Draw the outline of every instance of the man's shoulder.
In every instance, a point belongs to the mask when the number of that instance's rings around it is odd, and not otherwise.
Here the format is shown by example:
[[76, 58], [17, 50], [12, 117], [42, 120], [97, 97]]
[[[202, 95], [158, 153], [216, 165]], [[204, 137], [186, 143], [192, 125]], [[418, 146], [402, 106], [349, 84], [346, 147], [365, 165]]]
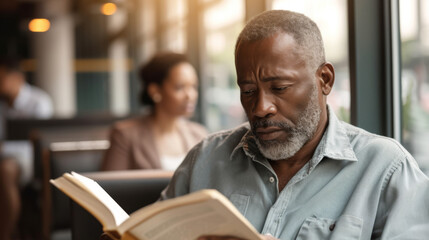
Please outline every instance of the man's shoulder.
[[380, 159], [384, 159], [387, 161], [395, 160], [402, 161], [409, 160], [414, 161], [414, 160], [410, 153], [396, 140], [392, 138], [372, 133], [360, 128], [347, 123], [343, 123], [343, 127], [344, 126], [351, 145], [357, 156], [361, 155], [366, 156], [376, 156]]
[[40, 88], [29, 84], [25, 84], [24, 87], [24, 88], [28, 88], [28, 92], [32, 101], [43, 102], [43, 103], [52, 101], [50, 97], [45, 91]]
[[14, 101], [13, 106], [6, 111], [8, 111], [7, 115], [11, 118], [32, 118], [43, 119], [52, 117], [54, 109], [53, 108], [53, 103], [51, 99], [47, 93], [42, 90], [38, 88], [25, 83], [21, 88], [18, 95]]

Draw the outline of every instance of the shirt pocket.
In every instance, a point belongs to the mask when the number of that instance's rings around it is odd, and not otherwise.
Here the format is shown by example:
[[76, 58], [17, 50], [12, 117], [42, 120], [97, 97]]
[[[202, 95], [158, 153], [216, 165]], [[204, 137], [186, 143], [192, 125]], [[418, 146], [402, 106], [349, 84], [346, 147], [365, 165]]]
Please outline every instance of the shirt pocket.
[[348, 215], [341, 215], [337, 220], [324, 218], [312, 217], [306, 219], [300, 229], [296, 240], [310, 240], [314, 239], [323, 240], [327, 239], [334, 240], [353, 240], [360, 239], [363, 223], [362, 219], [354, 216]]
[[238, 194], [235, 193], [230, 196], [230, 200], [232, 203], [238, 210], [243, 216], [245, 216], [248, 206], [250, 197], [246, 195]]

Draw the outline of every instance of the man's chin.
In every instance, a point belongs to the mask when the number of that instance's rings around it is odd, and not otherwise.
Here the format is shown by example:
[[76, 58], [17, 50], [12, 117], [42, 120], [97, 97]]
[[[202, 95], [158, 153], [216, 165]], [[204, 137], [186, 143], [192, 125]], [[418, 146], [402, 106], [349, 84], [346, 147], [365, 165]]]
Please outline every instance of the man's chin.
[[272, 137], [273, 138], [262, 137], [255, 135], [256, 136], [256, 140], [258, 141], [260, 145], [266, 148], [269, 148], [275, 146], [281, 146], [291, 141], [290, 137], [291, 136], [284, 132], [282, 132], [281, 135], [277, 135]]
[[289, 139], [283, 140], [275, 139], [277, 140], [268, 140], [262, 141], [258, 139], [257, 140], [257, 144], [260, 151], [262, 155], [268, 159], [273, 160], [283, 160], [288, 159], [296, 154], [301, 148], [304, 144], [305, 141], [299, 141], [299, 139], [294, 139], [293, 141]]
[[258, 138], [257, 137], [257, 141], [258, 141], [260, 146], [265, 149], [269, 149], [271, 147], [279, 144], [280, 142], [280, 141], [276, 139], [270, 140], [262, 140]]
[[279, 153], [279, 150], [282, 149], [281, 145], [278, 140], [262, 140], [258, 139], [257, 142], [257, 143], [259, 150], [263, 156], [267, 158], [272, 160], [276, 160], [280, 158], [282, 154]]

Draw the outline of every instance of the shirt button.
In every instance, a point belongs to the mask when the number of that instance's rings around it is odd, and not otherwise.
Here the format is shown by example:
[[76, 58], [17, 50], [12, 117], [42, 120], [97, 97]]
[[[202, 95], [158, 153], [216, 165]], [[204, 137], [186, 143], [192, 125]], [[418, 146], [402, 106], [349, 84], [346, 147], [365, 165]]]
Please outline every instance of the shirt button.
[[275, 180], [274, 177], [270, 177], [269, 180], [272, 184]]

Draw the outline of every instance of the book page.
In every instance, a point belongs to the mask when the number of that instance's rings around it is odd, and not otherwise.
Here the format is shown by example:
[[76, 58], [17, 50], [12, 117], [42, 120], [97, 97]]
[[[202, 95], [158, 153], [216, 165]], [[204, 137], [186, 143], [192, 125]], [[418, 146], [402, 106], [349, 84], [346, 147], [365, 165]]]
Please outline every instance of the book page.
[[116, 231], [117, 226], [114, 218], [110, 210], [105, 206], [96, 198], [85, 189], [81, 187], [74, 182], [70, 181], [64, 177], [60, 177], [54, 180], [50, 180], [51, 183], [77, 203], [93, 215], [103, 226], [103, 231]]
[[[73, 171], [71, 176], [78, 180], [79, 184], [83, 184], [82, 188], [84, 188], [91, 194], [107, 207], [112, 213], [115, 220], [116, 226], [118, 226], [127, 219], [128, 219], [129, 216], [116, 202], [98, 183], [91, 179], [74, 172]], [[69, 177], [69, 175], [65, 176]]]
[[[196, 196], [191, 194], [180, 198], [186, 198], [184, 202], [179, 198], [168, 200], [171, 203], [162, 204], [165, 202], [156, 203], [149, 207], [154, 209], [141, 210], [143, 213], [131, 215], [129, 220], [123, 223], [126, 225], [128, 221], [133, 221], [135, 225], [129, 224], [127, 232], [128, 233], [138, 239], [158, 240], [181, 239], [187, 240], [196, 238], [202, 235], [228, 235], [253, 240], [261, 239], [258, 233], [253, 227], [235, 208], [226, 198], [216, 191], [216, 196], [211, 196], [211, 192], [206, 196]], [[124, 231], [122, 224], [117, 231]], [[140, 222], [131, 219], [140, 217]], [[155, 212], [154, 208], [158, 208], [158, 212]], [[221, 195], [221, 199], [218, 198], [217, 194]], [[213, 190], [202, 190], [205, 191], [215, 191]], [[178, 204], [174, 205], [175, 200]], [[200, 194], [200, 192], [196, 192], [195, 194]], [[144, 212], [147, 213], [146, 217]]]
[[118, 225], [128, 218], [128, 214], [114, 201], [100, 185], [91, 179], [75, 173], [73, 175], [66, 173], [54, 180], [50, 180], [51, 183], [84, 208], [94, 216], [103, 226], [103, 231], [115, 231]]

